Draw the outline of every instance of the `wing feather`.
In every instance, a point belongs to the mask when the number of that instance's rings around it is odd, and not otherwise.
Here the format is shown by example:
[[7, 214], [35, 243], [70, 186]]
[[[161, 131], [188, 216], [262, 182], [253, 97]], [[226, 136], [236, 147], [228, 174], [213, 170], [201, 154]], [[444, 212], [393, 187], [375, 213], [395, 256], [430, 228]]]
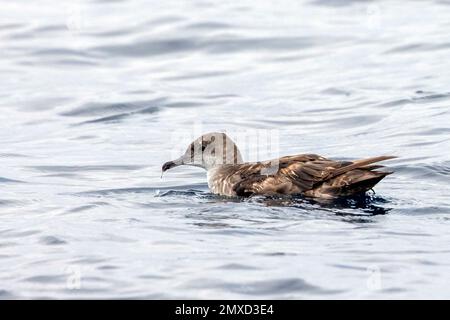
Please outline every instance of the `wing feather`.
[[[233, 185], [232, 190], [239, 196], [247, 196], [255, 194], [284, 194], [303, 193], [313, 189], [336, 177], [341, 176], [341, 184], [347, 179], [343, 175], [348, 172], [356, 169], [367, 171], [382, 168], [382, 166], [372, 165], [373, 163], [393, 158], [393, 157], [384, 156], [353, 161], [338, 161], [332, 160], [313, 154], [304, 154], [300, 155], [288, 156], [275, 160], [249, 164], [242, 164], [229, 176], [233, 181]], [[274, 164], [278, 166], [271, 174], [265, 174], [268, 168], [273, 168]]]

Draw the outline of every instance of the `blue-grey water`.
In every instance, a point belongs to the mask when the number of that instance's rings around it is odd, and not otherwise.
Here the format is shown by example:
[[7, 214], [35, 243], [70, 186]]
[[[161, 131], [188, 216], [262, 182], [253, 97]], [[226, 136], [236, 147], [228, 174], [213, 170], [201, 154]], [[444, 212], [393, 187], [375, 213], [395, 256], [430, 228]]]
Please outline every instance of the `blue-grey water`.
[[[450, 3], [446, 1], [383, 1], [371, 2], [350, 0], [272, 1], [89, 1], [63, 1], [3, 2], [0, 15], [0, 299], [29, 298], [325, 298], [450, 298]], [[383, 180], [367, 198], [326, 204], [300, 199], [229, 199], [209, 194], [204, 171], [193, 168], [175, 168], [160, 178], [161, 165], [187, 146], [194, 135], [210, 131], [261, 133], [268, 132], [278, 137], [278, 154], [315, 153], [338, 159], [352, 159], [393, 153], [401, 158], [386, 163], [396, 173]]]

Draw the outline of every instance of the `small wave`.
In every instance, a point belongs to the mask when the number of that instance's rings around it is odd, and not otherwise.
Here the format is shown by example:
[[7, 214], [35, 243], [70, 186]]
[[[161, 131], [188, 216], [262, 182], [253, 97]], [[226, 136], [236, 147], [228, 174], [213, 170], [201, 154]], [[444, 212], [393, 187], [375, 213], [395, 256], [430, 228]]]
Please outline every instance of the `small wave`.
[[116, 103], [88, 103], [74, 109], [60, 113], [60, 115], [70, 117], [80, 117], [89, 118], [91, 119], [75, 123], [79, 125], [101, 123], [116, 123], [133, 116], [154, 114], [158, 112], [163, 108], [181, 108], [198, 107], [204, 105], [204, 103], [200, 101], [173, 101], [169, 102], [166, 98], [159, 98], [151, 100]]
[[405, 44], [397, 46], [393, 48], [389, 49], [384, 52], [386, 54], [409, 54], [409, 55], [414, 52], [424, 52], [431, 51], [444, 50], [449, 48], [450, 44], [448, 43], [442, 43], [438, 44], [432, 43], [408, 43], [410, 44]]
[[5, 238], [19, 238], [26, 237], [34, 235], [41, 233], [41, 231], [35, 230], [16, 231], [11, 229], [6, 229], [8, 230], [0, 230], [0, 235]]
[[41, 166], [32, 166], [28, 167], [37, 171], [44, 172], [72, 173], [73, 172], [85, 172], [106, 171], [132, 171], [139, 170], [145, 168], [145, 166], [135, 165], [80, 165], [76, 166], [64, 165], [46, 166], [45, 165]]
[[206, 31], [213, 30], [221, 30], [233, 28], [234, 26], [230, 24], [226, 23], [217, 22], [211, 21], [207, 21], [209, 22], [204, 22], [192, 23], [184, 27], [187, 29], [200, 30], [208, 30]]
[[412, 103], [414, 103], [414, 100], [412, 99], [407, 98], [403, 98], [401, 99], [397, 99], [390, 101], [384, 102], [376, 105], [377, 108], [385, 108], [396, 107]]
[[36, 57], [40, 57], [41, 59], [44, 57], [53, 57], [51, 58], [58, 57], [65, 58], [72, 57], [82, 59], [91, 58], [95, 58], [95, 56], [88, 51], [71, 49], [65, 48], [52, 48], [48, 49], [42, 49], [36, 50], [33, 52], [29, 54], [29, 56]]
[[15, 153], [0, 153], [0, 158], [28, 158], [29, 156], [23, 154]]
[[20, 203], [20, 202], [14, 200], [4, 199], [0, 199], [0, 206], [8, 207], [16, 205]]
[[13, 296], [12, 292], [2, 289], [0, 289], [0, 299], [4, 300], [8, 299], [12, 299], [14, 298], [14, 294]]
[[30, 33], [33, 34], [37, 33], [38, 34], [45, 34], [49, 33], [65, 31], [67, 30], [66, 26], [65, 26], [61, 24], [52, 24], [54, 25], [48, 24], [50, 25], [41, 26], [37, 27], [32, 30], [30, 30]]
[[93, 66], [97, 65], [95, 62], [84, 60], [72, 58], [73, 59], [62, 59], [52, 60], [51, 63], [52, 65], [56, 65], [75, 66]]
[[162, 104], [167, 99], [163, 98], [159, 98], [151, 100], [110, 103], [87, 103], [77, 108], [64, 112], [59, 114], [63, 116], [74, 117], [83, 117], [102, 116], [98, 119], [120, 115], [130, 115], [138, 112], [147, 113], [154, 112], [158, 111], [158, 106]]
[[258, 281], [246, 283], [245, 286], [233, 284], [227, 284], [228, 288], [235, 292], [252, 295], [263, 295], [282, 294], [300, 292], [306, 292], [311, 293], [322, 294], [326, 293], [328, 294], [337, 293], [340, 291], [332, 290], [327, 290], [315, 285], [313, 285], [300, 278], [285, 278], [287, 279], [270, 280]]
[[429, 102], [439, 100], [449, 99], [450, 97], [450, 93], [431, 93], [421, 96], [412, 98], [413, 101], [418, 102]]
[[223, 76], [227, 76], [235, 74], [235, 72], [228, 71], [224, 70], [219, 70], [217, 71], [201, 72], [185, 74], [178, 75], [174, 76], [170, 76], [162, 78], [164, 80], [178, 80], [178, 81], [182, 80], [201, 79], [217, 77]]
[[[258, 121], [260, 122], [268, 124], [274, 124], [278, 126], [283, 125], [314, 125], [326, 127], [328, 128], [331, 127], [339, 129], [348, 128], [364, 127], [365, 126], [377, 123], [383, 120], [386, 117], [379, 115], [357, 115], [353, 116], [339, 117], [334, 117], [330, 119], [319, 119], [321, 120], [307, 119], [289, 119], [262, 119]], [[334, 109], [323, 109], [319, 111], [322, 115], [325, 111], [336, 112], [336, 110]], [[316, 113], [316, 111], [308, 111], [308, 113]]]
[[0, 178], [0, 183], [24, 183], [23, 181], [12, 179], [1, 177]]
[[412, 43], [410, 44], [406, 44], [400, 45], [385, 51], [385, 53], [401, 53], [405, 52], [409, 53], [412, 51], [421, 51], [426, 48], [426, 45], [422, 43]]
[[160, 109], [157, 107], [147, 107], [137, 111], [125, 113], [118, 114], [110, 116], [102, 117], [96, 119], [85, 121], [79, 123], [80, 125], [83, 124], [104, 123], [119, 122], [119, 121], [131, 116], [139, 114], [150, 114], [158, 112]]
[[419, 90], [415, 92], [417, 96], [415, 96], [408, 98], [402, 98], [384, 102], [376, 105], [377, 109], [378, 107], [385, 108], [396, 107], [409, 104], [411, 104], [433, 102], [437, 100], [444, 100], [450, 98], [450, 93], [436, 93], [426, 92]]
[[[337, 96], [350, 96], [351, 94], [351, 92], [347, 90], [330, 87], [321, 91], [321, 95], [322, 94]], [[335, 108], [331, 108], [335, 111], [337, 109]]]
[[67, 277], [64, 275], [38, 275], [36, 276], [28, 277], [24, 279], [22, 281], [42, 284], [61, 283], [65, 282], [65, 281]]
[[185, 287], [195, 289], [200, 286], [203, 288], [205, 287], [214, 288], [245, 295], [256, 296], [274, 296], [306, 293], [313, 294], [337, 294], [341, 292], [340, 290], [329, 290], [310, 283], [300, 278], [285, 278], [281, 279], [253, 281], [242, 282], [238, 283], [207, 279], [201, 279], [188, 283]]
[[205, 193], [204, 191], [188, 189], [189, 190], [170, 190], [160, 193], [159, 192], [154, 196], [157, 197], [178, 196], [195, 196], [202, 195]]
[[166, 39], [158, 39], [136, 41], [132, 43], [119, 45], [109, 45], [99, 46], [91, 49], [92, 51], [115, 56], [140, 57], [146, 57], [154, 55], [164, 55], [182, 52], [201, 51], [218, 54], [260, 50], [275, 51], [298, 50], [315, 45], [321, 41], [319, 38], [306, 37], [278, 37], [274, 38], [270, 37], [262, 38], [242, 38], [226, 37], [210, 39], [201, 38], [193, 39], [180, 38]]
[[405, 174], [415, 179], [420, 178], [424, 179], [437, 180], [444, 182], [448, 182], [450, 175], [450, 161], [446, 161], [446, 162], [427, 164], [400, 165], [394, 167], [396, 173], [401, 174]]
[[411, 147], [418, 147], [429, 146], [439, 144], [445, 142], [447, 142], [450, 138], [444, 138], [446, 139], [442, 139], [434, 141], [433, 140], [427, 141], [411, 142], [409, 141], [405, 142], [404, 146]]
[[230, 270], [257, 270], [261, 268], [245, 264], [237, 263], [227, 263], [229, 264], [224, 264], [217, 267], [217, 269]]
[[79, 124], [85, 124], [104, 123], [109, 123], [118, 122], [123, 119], [132, 115], [134, 113], [124, 113], [120, 114], [109, 116], [98, 118], [97, 119], [80, 122]]
[[66, 241], [54, 236], [43, 236], [45, 237], [41, 237], [39, 240], [40, 243], [46, 245], [52, 245], [50, 246], [56, 245], [60, 245], [68, 243]]
[[18, 23], [4, 23], [0, 24], [0, 31], [6, 31], [10, 32], [11, 30], [23, 28], [24, 26], [24, 24]]
[[[166, 192], [175, 191], [179, 191], [183, 192], [186, 190], [190, 190], [203, 189], [207, 187], [206, 183], [201, 183], [197, 184], [185, 185], [180, 186], [164, 187], [139, 187], [125, 188], [109, 189], [88, 191], [77, 193], [77, 195], [105, 195], [118, 194], [139, 193], [152, 193], [157, 195], [155, 196], [160, 196]], [[197, 192], [202, 192], [201, 190]]]
[[102, 202], [92, 202], [94, 203], [79, 206], [69, 209], [65, 212], [70, 213], [76, 213], [86, 211], [101, 206], [108, 206], [109, 204], [110, 203]]
[[358, 0], [316, 0], [312, 2], [312, 4], [320, 6], [333, 7], [343, 7], [350, 6], [356, 3], [360, 3], [362, 1]]

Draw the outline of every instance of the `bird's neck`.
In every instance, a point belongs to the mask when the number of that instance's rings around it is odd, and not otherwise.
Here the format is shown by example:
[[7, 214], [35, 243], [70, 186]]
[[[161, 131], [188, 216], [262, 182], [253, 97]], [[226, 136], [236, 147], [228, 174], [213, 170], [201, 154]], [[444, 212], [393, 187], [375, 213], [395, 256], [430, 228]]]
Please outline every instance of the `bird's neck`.
[[214, 166], [207, 169], [205, 168], [207, 172], [207, 181], [209, 189], [214, 193], [215, 193], [216, 183], [216, 177], [217, 173], [220, 168], [220, 166]]

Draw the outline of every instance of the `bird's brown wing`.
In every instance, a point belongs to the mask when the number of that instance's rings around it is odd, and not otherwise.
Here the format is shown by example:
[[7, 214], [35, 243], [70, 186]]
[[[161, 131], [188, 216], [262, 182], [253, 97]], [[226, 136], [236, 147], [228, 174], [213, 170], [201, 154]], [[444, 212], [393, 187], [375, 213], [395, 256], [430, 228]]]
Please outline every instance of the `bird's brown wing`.
[[299, 157], [287, 157], [283, 158], [277, 175], [288, 177], [292, 183], [296, 185], [303, 192], [314, 188], [316, 185], [325, 181], [339, 168], [346, 167], [344, 166], [348, 165], [352, 162], [330, 160], [320, 156], [314, 155], [303, 155]]
[[305, 154], [301, 155], [289, 156], [269, 161], [252, 164], [243, 164], [237, 171], [239, 178], [233, 189], [236, 194], [240, 196], [247, 196], [255, 194], [288, 194], [303, 193], [304, 191], [312, 189], [314, 185], [324, 180], [334, 170], [343, 166], [346, 162], [333, 161], [317, 155], [311, 154]]
[[[393, 158], [391, 157], [381, 157], [352, 161], [338, 161], [332, 160], [313, 154], [298, 155], [283, 157], [275, 160], [252, 164], [244, 164], [234, 173], [238, 176], [232, 190], [239, 196], [248, 196], [256, 194], [297, 194], [308, 193], [309, 190], [312, 196], [312, 191], [326, 182], [329, 182], [338, 176], [347, 175], [349, 179], [340, 179], [340, 184], [349, 184], [353, 183], [352, 179], [348, 172], [356, 169], [368, 171], [381, 167], [379, 166], [370, 166], [372, 163]], [[333, 188], [342, 186], [333, 186]]]

